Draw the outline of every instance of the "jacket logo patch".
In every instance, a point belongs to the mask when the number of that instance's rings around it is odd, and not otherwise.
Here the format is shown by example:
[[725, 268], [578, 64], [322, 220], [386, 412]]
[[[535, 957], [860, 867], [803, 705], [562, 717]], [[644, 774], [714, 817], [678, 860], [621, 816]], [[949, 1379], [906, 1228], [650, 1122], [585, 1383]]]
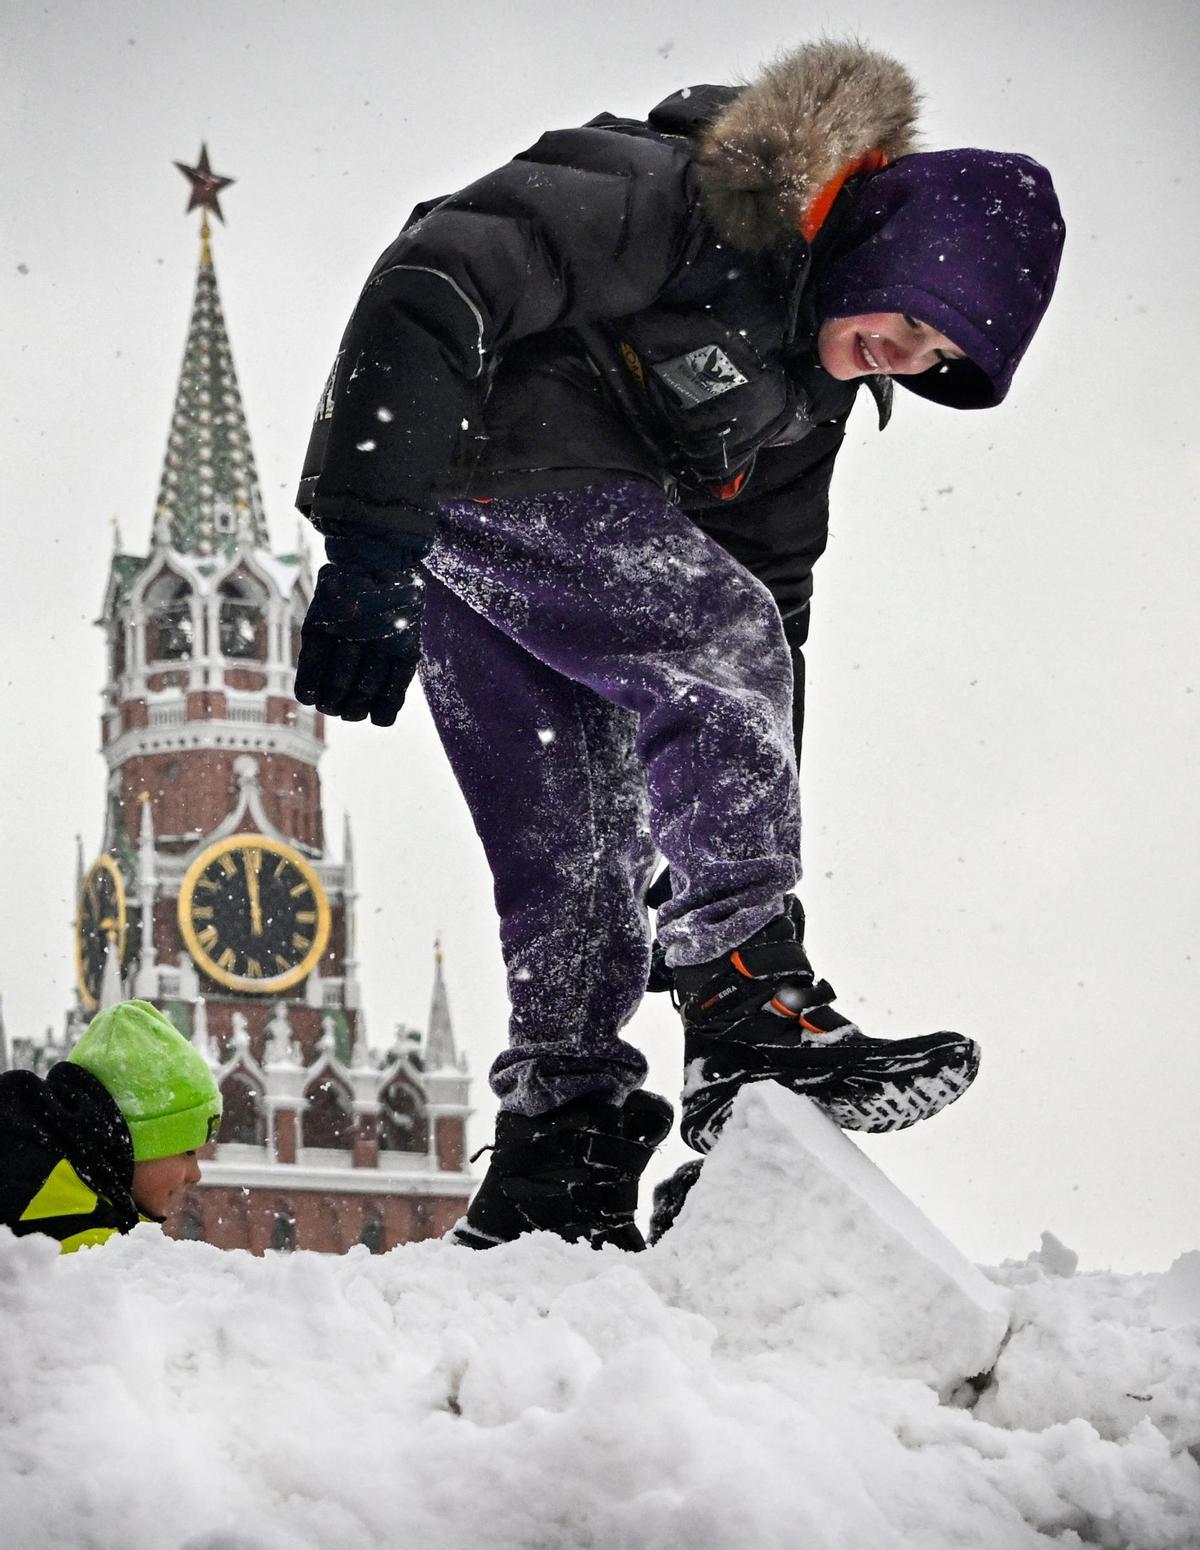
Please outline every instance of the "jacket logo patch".
[[653, 365], [652, 370], [671, 391], [684, 407], [695, 407], [731, 390], [746, 384], [748, 380], [718, 345], [713, 344], [696, 349], [674, 358]]

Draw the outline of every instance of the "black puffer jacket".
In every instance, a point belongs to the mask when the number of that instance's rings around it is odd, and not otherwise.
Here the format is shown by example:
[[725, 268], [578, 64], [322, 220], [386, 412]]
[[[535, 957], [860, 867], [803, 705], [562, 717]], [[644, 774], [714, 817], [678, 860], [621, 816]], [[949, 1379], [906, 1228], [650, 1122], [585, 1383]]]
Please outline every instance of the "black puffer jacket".
[[[812, 244], [797, 234], [797, 215], [832, 176], [881, 141], [902, 152], [912, 114], [912, 86], [899, 67], [856, 49], [806, 49], [750, 89], [703, 87], [669, 97], [644, 123], [603, 116], [582, 128], [551, 132], [511, 163], [447, 199], [422, 208], [373, 269], [347, 329], [314, 426], [297, 505], [319, 526], [380, 526], [410, 533], [432, 532], [439, 500], [572, 487], [631, 474], [659, 484], [771, 588], [795, 638], [802, 635], [812, 564], [825, 546], [829, 479], [858, 383], [835, 382], [816, 361], [810, 278], [838, 221], [838, 203]], [[706, 154], [704, 138], [733, 108], [751, 124], [750, 137]], [[848, 92], [851, 108], [835, 134], [826, 119], [829, 96]], [[748, 195], [741, 186], [747, 145], [753, 143], [758, 182]], [[862, 90], [864, 72], [884, 71], [890, 94]], [[776, 146], [775, 122], [784, 111], [794, 117], [790, 133]], [[873, 383], [885, 420], [889, 384]], [[856, 197], [853, 179], [838, 197], [842, 208]]]
[[105, 1087], [89, 1071], [68, 1061], [54, 1065], [44, 1079], [25, 1069], [0, 1074], [0, 1223], [20, 1235], [37, 1232], [57, 1239], [63, 1252], [102, 1242], [116, 1233], [126, 1233], [142, 1219], [131, 1195], [134, 1166], [133, 1141], [118, 1106]]

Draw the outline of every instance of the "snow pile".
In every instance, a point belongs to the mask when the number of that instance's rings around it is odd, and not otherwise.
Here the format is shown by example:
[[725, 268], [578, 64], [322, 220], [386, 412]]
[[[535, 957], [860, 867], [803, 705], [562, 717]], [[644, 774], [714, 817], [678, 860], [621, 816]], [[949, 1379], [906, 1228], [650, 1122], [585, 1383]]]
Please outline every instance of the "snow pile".
[[[1200, 1255], [1184, 1255], [1166, 1276], [1070, 1275], [1070, 1254], [1048, 1240], [1040, 1253], [986, 1277], [972, 1270], [805, 1101], [764, 1089], [747, 1091], [672, 1234], [645, 1256], [596, 1253], [542, 1235], [478, 1255], [436, 1241], [372, 1256], [248, 1255], [166, 1240], [152, 1229], [60, 1261], [49, 1241], [0, 1234], [0, 1540], [13, 1550], [338, 1550], [359, 1545], [501, 1550], [1016, 1550], [1037, 1546], [1197, 1550], [1200, 1527]], [[982, 1350], [991, 1361], [1010, 1313], [1013, 1325], [990, 1378], [966, 1385]]]
[[[992, 1369], [1009, 1323], [1009, 1297], [969, 1263], [853, 1143], [812, 1103], [771, 1084], [747, 1091], [732, 1122], [728, 1142], [713, 1153], [675, 1226], [646, 1267], [648, 1279], [671, 1301], [706, 1315], [717, 1326], [726, 1352], [760, 1350], [765, 1323], [778, 1347], [821, 1353], [822, 1360], [895, 1377], [916, 1377], [948, 1398], [964, 1380]], [[730, 1228], [730, 1203], [738, 1203], [736, 1225]]]

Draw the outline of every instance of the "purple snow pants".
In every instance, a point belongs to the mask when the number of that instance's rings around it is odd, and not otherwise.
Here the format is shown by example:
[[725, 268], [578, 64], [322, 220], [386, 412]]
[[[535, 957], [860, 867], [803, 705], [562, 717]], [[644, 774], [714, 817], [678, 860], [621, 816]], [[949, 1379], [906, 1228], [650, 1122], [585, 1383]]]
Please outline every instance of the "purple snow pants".
[[658, 934], [672, 965], [703, 963], [734, 947], [779, 913], [799, 876], [799, 815], [791, 720], [792, 670], [777, 609], [767, 590], [651, 484], [628, 480], [581, 489], [443, 506], [438, 539], [429, 556], [421, 674], [426, 698], [492, 868], [512, 1008], [509, 1047], [492, 1065], [491, 1085], [505, 1108], [531, 1117], [588, 1093], [621, 1101], [646, 1075], [644, 1055], [619, 1036], [645, 992], [651, 942], [643, 896], [659, 852], [670, 864], [674, 895], [658, 914]]

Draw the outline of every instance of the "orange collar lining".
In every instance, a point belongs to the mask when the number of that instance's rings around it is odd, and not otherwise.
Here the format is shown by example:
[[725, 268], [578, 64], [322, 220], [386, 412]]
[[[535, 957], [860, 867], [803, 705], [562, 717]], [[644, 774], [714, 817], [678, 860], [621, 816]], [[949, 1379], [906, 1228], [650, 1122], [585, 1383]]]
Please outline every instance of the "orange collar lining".
[[834, 175], [818, 192], [807, 208], [800, 223], [800, 232], [809, 244], [813, 241], [830, 212], [837, 196], [848, 179], [859, 174], [878, 171], [887, 165], [887, 157], [881, 149], [877, 148], [868, 151]]

